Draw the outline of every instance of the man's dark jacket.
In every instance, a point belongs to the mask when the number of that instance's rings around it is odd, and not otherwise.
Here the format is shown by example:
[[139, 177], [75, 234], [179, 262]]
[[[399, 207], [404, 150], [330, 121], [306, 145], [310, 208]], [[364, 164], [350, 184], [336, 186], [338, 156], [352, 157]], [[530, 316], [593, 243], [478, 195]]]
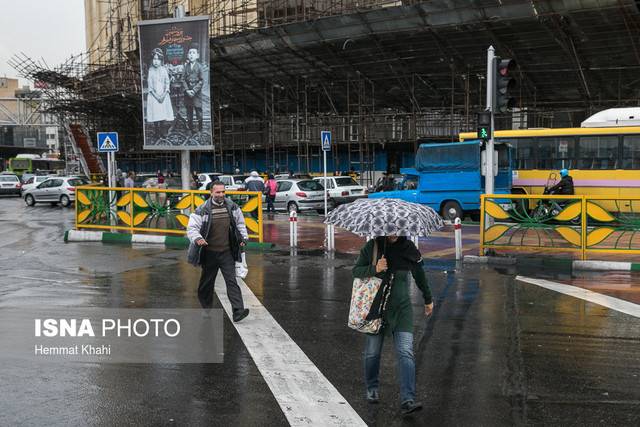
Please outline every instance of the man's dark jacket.
[[[187, 257], [190, 264], [197, 266], [202, 264], [202, 246], [198, 246], [195, 242], [200, 238], [206, 239], [212, 226], [211, 217], [211, 212], [212, 198], [211, 198], [196, 209], [190, 216], [187, 228], [187, 235], [190, 241]], [[235, 261], [240, 261], [242, 250], [240, 243], [246, 241], [248, 237], [242, 212], [238, 205], [228, 198], [225, 198], [225, 206], [229, 215], [230, 221], [229, 234], [230, 250]]]
[[563, 177], [558, 183], [549, 189], [549, 194], [568, 195], [574, 195], [574, 185], [573, 180], [571, 176], [568, 175]]

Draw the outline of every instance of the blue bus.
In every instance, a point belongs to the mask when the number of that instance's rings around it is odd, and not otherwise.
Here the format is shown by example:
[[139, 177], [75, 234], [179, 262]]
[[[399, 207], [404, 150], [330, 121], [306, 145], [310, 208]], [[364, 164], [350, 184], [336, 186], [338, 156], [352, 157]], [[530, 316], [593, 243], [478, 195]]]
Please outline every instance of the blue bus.
[[[369, 194], [369, 198], [396, 198], [416, 203], [428, 205], [441, 214], [444, 219], [452, 220], [458, 217], [463, 218], [468, 214], [474, 219], [479, 217], [480, 203], [480, 195], [484, 193], [485, 179], [481, 171], [484, 158], [484, 144], [480, 139], [462, 142], [426, 144], [421, 144], [416, 155], [415, 168], [404, 168], [400, 170], [403, 176], [393, 190]], [[497, 172], [494, 183], [495, 194], [510, 194], [512, 185], [512, 148], [507, 144], [496, 144], [497, 162]]]

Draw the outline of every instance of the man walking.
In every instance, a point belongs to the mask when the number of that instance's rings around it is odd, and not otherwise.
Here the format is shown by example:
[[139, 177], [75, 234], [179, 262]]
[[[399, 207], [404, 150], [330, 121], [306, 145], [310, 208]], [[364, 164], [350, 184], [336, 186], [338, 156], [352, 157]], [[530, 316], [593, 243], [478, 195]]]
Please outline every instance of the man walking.
[[240, 288], [236, 280], [235, 261], [241, 260], [241, 251], [248, 237], [244, 219], [241, 209], [232, 201], [225, 197], [225, 185], [219, 181], [214, 181], [211, 187], [211, 196], [209, 200], [196, 209], [190, 216], [187, 228], [187, 235], [191, 243], [188, 252], [188, 261], [193, 265], [199, 265], [203, 268], [198, 288], [198, 296], [201, 306], [205, 309], [212, 308], [215, 280], [219, 269], [221, 270], [225, 281], [228, 297], [232, 307], [234, 322], [238, 322], [247, 316], [250, 312], [244, 306]]

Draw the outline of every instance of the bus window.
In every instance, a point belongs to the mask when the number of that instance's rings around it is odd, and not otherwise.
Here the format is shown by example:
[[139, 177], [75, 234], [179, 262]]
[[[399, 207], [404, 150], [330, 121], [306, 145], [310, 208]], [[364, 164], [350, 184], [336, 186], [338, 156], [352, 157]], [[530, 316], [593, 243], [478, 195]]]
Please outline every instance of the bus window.
[[619, 167], [618, 158], [618, 136], [581, 136], [579, 139], [579, 157], [578, 169], [594, 169], [596, 170], [615, 169]]
[[537, 164], [539, 169], [551, 169], [553, 170], [567, 168], [573, 168], [575, 161], [575, 139], [572, 137], [539, 137], [537, 149], [538, 160]]
[[514, 139], [504, 138], [500, 138], [500, 142], [505, 142], [511, 144], [515, 150], [515, 168], [524, 170], [527, 169], [534, 169], [535, 149], [535, 140], [532, 138], [520, 138]]
[[640, 169], [640, 136], [636, 135], [631, 135], [629, 136], [624, 136], [623, 143], [623, 155], [624, 163], [621, 168], [628, 169]]

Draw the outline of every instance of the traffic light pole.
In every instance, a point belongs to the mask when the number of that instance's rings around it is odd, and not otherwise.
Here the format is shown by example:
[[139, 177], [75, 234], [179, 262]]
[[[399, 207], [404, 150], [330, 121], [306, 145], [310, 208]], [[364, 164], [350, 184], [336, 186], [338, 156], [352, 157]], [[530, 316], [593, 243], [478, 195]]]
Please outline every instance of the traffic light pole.
[[485, 153], [486, 158], [485, 181], [485, 194], [494, 194], [494, 160], [495, 155], [493, 134], [494, 136], [494, 90], [496, 70], [495, 69], [495, 51], [492, 45], [487, 50], [487, 87], [486, 98], [487, 110], [490, 111], [491, 119], [490, 133], [486, 144]]

